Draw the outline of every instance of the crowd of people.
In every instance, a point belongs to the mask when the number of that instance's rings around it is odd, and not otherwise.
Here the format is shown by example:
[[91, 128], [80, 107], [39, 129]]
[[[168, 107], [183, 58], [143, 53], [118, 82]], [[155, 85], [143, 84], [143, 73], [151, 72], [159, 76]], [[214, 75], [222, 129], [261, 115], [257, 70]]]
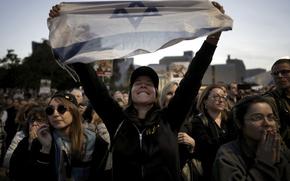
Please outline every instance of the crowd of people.
[[[287, 92], [290, 86], [290, 59], [279, 59], [274, 63], [271, 71], [275, 84], [274, 88], [254, 91], [246, 95], [242, 94], [236, 82], [207, 85], [205, 89], [200, 89], [201, 82], [197, 78], [202, 76], [186, 74], [185, 80], [179, 82], [170, 82], [158, 91], [158, 76], [153, 69], [143, 66], [136, 69], [131, 76], [129, 92], [118, 91], [110, 92], [86, 64], [77, 64], [73, 66], [78, 73], [84, 86], [84, 90], [77, 88], [71, 90], [54, 93], [47, 97], [38, 98], [16, 93], [9, 95], [1, 96], [0, 107], [1, 165], [5, 175], [11, 180], [22, 180], [26, 178], [30, 180], [65, 180], [69, 178], [76, 180], [117, 180], [122, 179], [143, 180], [165, 179], [180, 180], [226, 180], [226, 178], [250, 180], [289, 180], [290, 167], [289, 136], [289, 110]], [[182, 87], [187, 85], [186, 78], [195, 77], [192, 89]], [[191, 69], [201, 64], [198, 60], [199, 52], [192, 62]], [[194, 73], [199, 74], [195, 69]]]
[[[58, 91], [44, 98], [38, 99], [31, 97], [27, 98], [19, 96], [0, 96], [0, 128], [1, 164], [8, 179], [12, 181], [29, 180], [65, 181], [110, 180], [158, 181], [162, 180], [183, 181], [210, 181], [239, 180], [264, 181], [269, 180], [282, 181], [290, 181], [290, 59], [280, 59], [274, 62], [271, 71], [275, 85], [271, 90], [263, 89], [259, 92], [250, 92], [246, 93], [239, 89], [236, 82], [207, 85], [205, 89], [201, 89], [203, 75], [210, 64], [221, 35], [221, 31], [208, 36], [191, 62], [181, 82], [170, 82], [159, 91], [159, 78], [156, 72], [150, 67], [142, 66], [134, 70], [130, 78], [129, 92], [120, 91], [110, 92], [102, 80], [98, 76], [90, 64], [74, 63], [70, 65], [78, 75], [83, 89], [76, 88], [72, 90]], [[59, 15], [59, 6], [54, 6], [50, 13], [50, 19]], [[223, 7], [214, 1], [214, 6], [224, 13]]]

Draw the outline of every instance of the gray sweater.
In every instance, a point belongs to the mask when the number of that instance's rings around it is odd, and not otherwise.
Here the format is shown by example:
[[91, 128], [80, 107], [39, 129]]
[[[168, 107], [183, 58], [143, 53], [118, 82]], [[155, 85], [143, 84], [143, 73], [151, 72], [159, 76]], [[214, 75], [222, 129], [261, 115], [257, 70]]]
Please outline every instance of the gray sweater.
[[263, 161], [255, 158], [255, 153], [251, 153], [245, 144], [244, 144], [239, 140], [235, 140], [224, 145], [220, 147], [217, 153], [215, 161], [213, 167], [213, 180], [216, 181], [290, 181], [290, 155], [289, 151], [286, 147], [281, 151], [281, 155], [280, 162], [274, 165], [270, 165]]

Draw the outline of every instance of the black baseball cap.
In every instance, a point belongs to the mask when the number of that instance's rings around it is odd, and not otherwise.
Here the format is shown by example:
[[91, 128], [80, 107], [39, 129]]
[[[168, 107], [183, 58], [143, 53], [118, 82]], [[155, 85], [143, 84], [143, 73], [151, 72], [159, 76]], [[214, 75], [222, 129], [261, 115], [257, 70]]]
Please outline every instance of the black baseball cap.
[[151, 79], [153, 83], [155, 88], [158, 89], [159, 82], [159, 78], [156, 72], [151, 67], [145, 66], [141, 66], [134, 70], [132, 74], [131, 73], [130, 84], [131, 88], [133, 84], [139, 76], [147, 76]]

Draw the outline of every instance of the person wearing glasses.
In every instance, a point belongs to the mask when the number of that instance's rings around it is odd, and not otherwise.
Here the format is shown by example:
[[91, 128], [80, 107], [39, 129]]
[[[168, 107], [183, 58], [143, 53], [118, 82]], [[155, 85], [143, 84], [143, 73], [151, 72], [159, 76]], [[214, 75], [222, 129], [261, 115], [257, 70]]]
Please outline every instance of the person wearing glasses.
[[278, 132], [278, 120], [274, 113], [269, 100], [262, 96], [257, 95], [245, 97], [234, 106], [233, 110], [234, 120], [238, 128], [238, 135], [237, 139], [226, 144], [220, 147], [217, 153], [213, 168], [213, 181], [235, 180], [254, 181], [290, 181], [290, 152], [282, 140], [280, 135]]
[[63, 92], [58, 92], [53, 95], [45, 110], [49, 124], [39, 126], [37, 133], [37, 138], [41, 145], [38, 153], [36, 159], [31, 161], [33, 165], [37, 165], [37, 174], [41, 177], [37, 180], [55, 180], [59, 181], [68, 180], [78, 181], [95, 180], [101, 180], [103, 175], [103, 168], [100, 168], [101, 164], [102, 163], [108, 147], [108, 143], [107, 143], [93, 131], [86, 129], [82, 126], [82, 117], [78, 108], [77, 100], [72, 94]]
[[40, 126], [44, 125], [48, 125], [48, 122], [44, 107], [42, 107], [36, 103], [28, 103], [26, 106], [21, 108], [18, 112], [16, 116], [16, 120], [21, 123], [21, 127], [19, 131], [15, 135], [5, 155], [4, 160], [3, 167], [7, 169], [7, 173], [10, 179], [14, 181], [27, 179], [28, 180], [34, 180], [33, 173], [31, 173], [31, 169], [32, 169], [33, 165], [29, 165], [30, 161], [34, 159], [38, 149], [40, 145], [37, 139], [37, 130]]
[[213, 84], [206, 87], [200, 95], [197, 101], [197, 108], [200, 113], [196, 115], [191, 118], [191, 132], [192, 136], [195, 141], [194, 158], [200, 160], [202, 169], [202, 175], [200, 180], [208, 181], [211, 177], [212, 167], [216, 153], [219, 147], [223, 144], [235, 139], [235, 134], [234, 123], [228, 119], [228, 112], [226, 109], [227, 104], [227, 100], [226, 93], [221, 85]]
[[271, 74], [275, 84], [276, 89], [272, 91], [265, 94], [266, 97], [270, 100], [275, 112], [276, 116], [279, 118], [280, 124], [279, 130], [282, 137], [288, 148], [290, 148], [290, 58], [281, 58], [276, 61], [272, 66], [271, 70]]

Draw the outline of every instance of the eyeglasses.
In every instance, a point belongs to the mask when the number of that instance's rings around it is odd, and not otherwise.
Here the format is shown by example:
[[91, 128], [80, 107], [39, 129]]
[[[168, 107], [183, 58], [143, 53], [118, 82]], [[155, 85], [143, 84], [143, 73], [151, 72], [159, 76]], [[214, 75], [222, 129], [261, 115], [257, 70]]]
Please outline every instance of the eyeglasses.
[[60, 106], [59, 104], [55, 110], [55, 107], [53, 106], [48, 106], [45, 110], [46, 114], [49, 116], [53, 115], [54, 111], [57, 110], [58, 113], [63, 114], [67, 111], [67, 108], [63, 105], [60, 104]]
[[284, 76], [289, 76], [290, 74], [290, 70], [281, 70], [279, 71], [271, 72], [271, 75], [276, 77], [280, 74], [282, 75], [280, 76], [286, 77]]
[[226, 101], [227, 100], [227, 96], [213, 95], [215, 96], [211, 96], [211, 98], [215, 101], [220, 101], [221, 100]]
[[257, 113], [256, 114], [252, 114], [249, 118], [246, 118], [246, 120], [250, 120], [255, 122], [258, 121], [262, 121], [266, 120], [266, 117], [268, 121], [276, 121], [277, 119], [275, 115], [274, 114], [270, 114], [266, 116], [262, 115], [264, 114]]

